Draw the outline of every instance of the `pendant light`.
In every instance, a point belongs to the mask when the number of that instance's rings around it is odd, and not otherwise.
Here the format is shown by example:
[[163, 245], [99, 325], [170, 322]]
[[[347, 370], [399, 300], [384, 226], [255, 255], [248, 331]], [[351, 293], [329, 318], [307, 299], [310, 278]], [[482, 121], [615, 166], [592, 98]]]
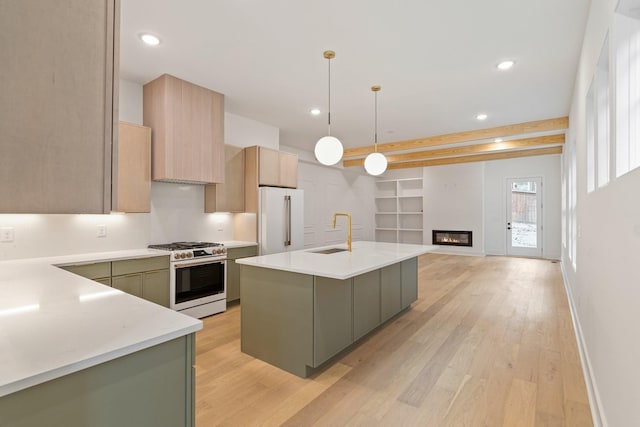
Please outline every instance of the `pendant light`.
[[364, 164], [365, 170], [371, 175], [376, 176], [382, 174], [386, 170], [388, 162], [385, 156], [381, 153], [377, 152], [377, 93], [381, 90], [381, 86], [371, 86], [371, 89], [374, 93], [375, 97], [374, 106], [375, 116], [374, 127], [375, 125], [374, 138], [374, 152], [369, 154], [366, 158]]
[[337, 163], [341, 160], [343, 153], [343, 147], [340, 141], [331, 135], [331, 74], [330, 63], [331, 59], [335, 57], [335, 52], [328, 50], [323, 53], [324, 58], [328, 59], [329, 69], [329, 74], [328, 85], [329, 89], [328, 96], [328, 135], [319, 139], [315, 146], [314, 152], [316, 157], [319, 162], [325, 165], [333, 165]]

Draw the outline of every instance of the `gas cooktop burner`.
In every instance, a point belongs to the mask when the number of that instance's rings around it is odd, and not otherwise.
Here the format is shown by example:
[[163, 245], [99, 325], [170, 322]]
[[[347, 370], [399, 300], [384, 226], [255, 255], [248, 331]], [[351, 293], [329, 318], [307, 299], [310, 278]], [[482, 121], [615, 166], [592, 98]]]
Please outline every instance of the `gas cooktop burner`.
[[191, 249], [204, 248], [224, 246], [220, 243], [202, 242], [174, 242], [172, 243], [165, 244], [149, 245], [148, 247], [153, 249], [170, 250], [170, 251]]

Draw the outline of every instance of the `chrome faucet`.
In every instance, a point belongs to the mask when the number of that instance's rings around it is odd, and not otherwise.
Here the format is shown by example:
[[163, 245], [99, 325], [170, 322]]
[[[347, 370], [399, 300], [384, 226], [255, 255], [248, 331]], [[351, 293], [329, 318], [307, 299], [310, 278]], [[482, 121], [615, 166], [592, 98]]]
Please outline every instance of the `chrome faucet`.
[[352, 238], [351, 215], [348, 213], [335, 213], [333, 217], [333, 228], [336, 228], [336, 220], [338, 216], [346, 216], [348, 219], [348, 233], [347, 240], [346, 245], [347, 243], [348, 251], [351, 252], [352, 250]]

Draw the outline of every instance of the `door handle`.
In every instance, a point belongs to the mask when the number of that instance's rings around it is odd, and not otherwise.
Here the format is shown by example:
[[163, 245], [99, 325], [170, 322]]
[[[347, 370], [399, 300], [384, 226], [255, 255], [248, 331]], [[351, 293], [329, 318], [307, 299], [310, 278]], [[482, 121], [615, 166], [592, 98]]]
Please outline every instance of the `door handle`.
[[289, 195], [284, 196], [285, 200], [285, 211], [286, 215], [285, 224], [286, 228], [285, 233], [285, 239], [284, 246], [291, 246], [291, 196]]

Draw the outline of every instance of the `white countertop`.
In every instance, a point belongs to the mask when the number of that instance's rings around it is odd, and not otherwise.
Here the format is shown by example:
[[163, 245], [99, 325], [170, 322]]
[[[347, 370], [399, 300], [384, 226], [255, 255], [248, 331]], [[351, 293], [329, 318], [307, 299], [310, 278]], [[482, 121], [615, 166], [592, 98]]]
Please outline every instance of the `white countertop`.
[[363, 241], [352, 242], [352, 252], [347, 251], [330, 254], [320, 254], [312, 252], [328, 248], [346, 248], [345, 244], [322, 247], [240, 259], [235, 262], [241, 264], [331, 278], [343, 280], [437, 250], [438, 246], [428, 245], [403, 244]]
[[257, 246], [257, 243], [255, 242], [239, 241], [233, 240], [231, 241], [223, 241], [221, 242], [225, 247], [230, 248], [236, 248], [253, 246]]
[[142, 249], [136, 250], [5, 261], [0, 262], [0, 397], [8, 394], [192, 333], [202, 328], [201, 321], [160, 306], [55, 267], [57, 265], [168, 255], [163, 251]]

